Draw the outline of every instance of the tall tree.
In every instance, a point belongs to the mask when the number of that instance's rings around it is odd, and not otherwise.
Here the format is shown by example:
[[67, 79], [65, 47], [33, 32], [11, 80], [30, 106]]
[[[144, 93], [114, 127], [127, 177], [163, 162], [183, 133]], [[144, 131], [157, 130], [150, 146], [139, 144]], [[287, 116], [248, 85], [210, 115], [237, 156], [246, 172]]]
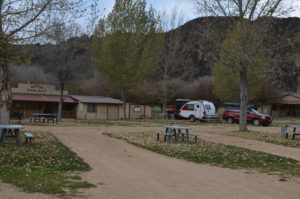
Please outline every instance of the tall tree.
[[151, 73], [156, 63], [157, 57], [161, 51], [162, 35], [157, 33], [159, 30], [159, 20], [151, 6], [148, 8], [145, 0], [117, 0], [112, 10], [107, 17], [100, 20], [94, 36], [93, 48], [97, 66], [101, 76], [107, 83], [111, 90], [120, 94], [123, 102], [123, 119], [126, 119], [126, 100], [132, 91], [133, 92], [139, 86], [141, 81]]
[[61, 10], [72, 9], [76, 5], [82, 1], [80, 0], [71, 1], [67, 0], [12, 0], [0, 0], [0, 64], [2, 75], [2, 83], [0, 91], [1, 100], [0, 109], [0, 124], [9, 124], [9, 111], [12, 100], [10, 80], [10, 76], [8, 70], [9, 65], [16, 57], [12, 49], [13, 45], [20, 43], [32, 42], [36, 38], [44, 34], [50, 25], [47, 23], [53, 12]]
[[[253, 53], [259, 49], [265, 37], [265, 31], [268, 26], [268, 21], [274, 16], [282, 16], [290, 10], [290, 7], [283, 9], [282, 5], [285, 1], [281, 0], [269, 0], [271, 1], [260, 0], [194, 0], [199, 13], [204, 16], [224, 16], [232, 18], [232, 30], [237, 31], [234, 33], [229, 33], [227, 38], [221, 46], [223, 53], [229, 45], [225, 43], [234, 40], [241, 45], [241, 53], [236, 54], [232, 53], [227, 53], [227, 59], [231, 62], [230, 64], [239, 73], [240, 95], [240, 116], [239, 127], [240, 131], [247, 131], [247, 118], [248, 90], [248, 72], [253, 62]], [[255, 30], [259, 32], [259, 37], [251, 38], [249, 39], [256, 41], [248, 46], [248, 36], [252, 37], [252, 30], [251, 32], [252, 21], [256, 21]]]
[[[219, 58], [215, 64], [213, 71], [215, 86], [214, 93], [220, 100], [225, 101], [231, 101], [235, 102], [239, 100], [239, 96], [240, 76], [239, 70], [236, 70], [236, 65], [247, 64], [247, 87], [249, 95], [248, 100], [253, 101], [258, 95], [263, 81], [265, 78], [264, 68], [265, 70], [268, 63], [265, 54], [266, 50], [262, 44], [258, 44], [257, 41], [260, 41], [260, 31], [256, 29], [254, 25], [241, 27], [242, 26], [238, 25], [233, 30], [229, 31], [226, 38], [223, 42], [221, 46], [220, 54]], [[245, 57], [245, 50], [247, 54]], [[248, 28], [246, 30], [242, 28]]]

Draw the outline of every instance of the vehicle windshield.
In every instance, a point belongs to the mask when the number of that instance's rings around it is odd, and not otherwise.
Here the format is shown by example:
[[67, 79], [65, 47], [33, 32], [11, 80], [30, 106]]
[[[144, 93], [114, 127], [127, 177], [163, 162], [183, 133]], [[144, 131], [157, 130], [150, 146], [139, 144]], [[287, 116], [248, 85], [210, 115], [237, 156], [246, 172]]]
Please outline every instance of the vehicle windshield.
[[255, 114], [259, 114], [259, 112], [258, 112], [254, 109], [250, 109], [250, 112]]

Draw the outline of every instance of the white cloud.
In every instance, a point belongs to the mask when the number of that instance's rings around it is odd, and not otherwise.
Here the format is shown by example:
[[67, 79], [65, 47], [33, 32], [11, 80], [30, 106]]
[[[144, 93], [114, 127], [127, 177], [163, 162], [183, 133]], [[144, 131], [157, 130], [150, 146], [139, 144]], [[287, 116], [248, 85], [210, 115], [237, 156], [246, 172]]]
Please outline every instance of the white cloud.
[[177, 8], [178, 12], [183, 14], [185, 16], [186, 20], [190, 20], [197, 17], [194, 7], [194, 4], [192, 0], [148, 0], [148, 3], [151, 3], [156, 10], [160, 12], [164, 11], [164, 9], [167, 13], [171, 13], [175, 6]]
[[292, 2], [293, 8], [294, 10], [291, 14], [292, 17], [300, 17], [300, 0], [297, 0]]
[[[177, 7], [178, 12], [182, 12], [187, 20], [190, 20], [195, 18], [199, 16], [196, 12], [195, 6], [194, 4], [194, 0], [147, 0], [147, 3], [153, 5], [154, 9], [160, 12], [164, 10], [168, 13], [171, 13], [174, 7]], [[290, 6], [292, 4], [295, 11], [291, 13], [290, 12], [290, 16], [300, 17], [300, 0], [285, 0], [286, 6]], [[106, 14], [105, 15], [111, 11], [115, 2], [115, 0], [103, 0], [99, 1], [100, 8], [103, 9], [103, 14]]]

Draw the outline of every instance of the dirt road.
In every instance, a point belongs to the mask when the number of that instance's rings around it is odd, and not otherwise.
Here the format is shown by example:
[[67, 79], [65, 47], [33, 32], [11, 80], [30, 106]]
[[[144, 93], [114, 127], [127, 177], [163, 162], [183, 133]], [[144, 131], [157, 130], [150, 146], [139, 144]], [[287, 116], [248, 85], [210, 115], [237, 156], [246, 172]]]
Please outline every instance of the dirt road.
[[[94, 170], [83, 174], [83, 178], [89, 182], [97, 185], [97, 187], [82, 191], [81, 197], [85, 198], [122, 199], [153, 199], [194, 199], [198, 198], [209, 199], [227, 198], [233, 199], [248, 198], [254, 199], [258, 198], [265, 199], [271, 198], [300, 199], [300, 180], [293, 178], [285, 182], [279, 181], [279, 177], [275, 176], [242, 170], [235, 170], [194, 163], [167, 157], [129, 145], [123, 141], [102, 135], [103, 132], [132, 132], [161, 130], [161, 128], [137, 127], [62, 127], [45, 127], [29, 126], [25, 129], [32, 130], [39, 130], [51, 132], [87, 162]], [[204, 127], [203, 131], [210, 130], [215, 127]], [[218, 142], [223, 142], [219, 136]], [[264, 150], [263, 144], [259, 150]], [[266, 150], [270, 150], [271, 143]], [[225, 140], [224, 142], [230, 142], [230, 140]], [[10, 198], [21, 198], [15, 196]], [[207, 135], [205, 139], [210, 139]]]

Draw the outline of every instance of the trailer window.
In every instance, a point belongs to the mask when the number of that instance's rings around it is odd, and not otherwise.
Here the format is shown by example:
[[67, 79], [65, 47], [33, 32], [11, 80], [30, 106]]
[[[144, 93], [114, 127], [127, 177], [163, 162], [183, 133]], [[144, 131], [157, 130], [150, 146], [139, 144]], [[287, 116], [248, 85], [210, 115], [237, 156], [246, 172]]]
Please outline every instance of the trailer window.
[[205, 107], [207, 111], [211, 111], [211, 106], [207, 104], [206, 103]]
[[194, 104], [188, 104], [187, 106], [187, 110], [194, 110]]

